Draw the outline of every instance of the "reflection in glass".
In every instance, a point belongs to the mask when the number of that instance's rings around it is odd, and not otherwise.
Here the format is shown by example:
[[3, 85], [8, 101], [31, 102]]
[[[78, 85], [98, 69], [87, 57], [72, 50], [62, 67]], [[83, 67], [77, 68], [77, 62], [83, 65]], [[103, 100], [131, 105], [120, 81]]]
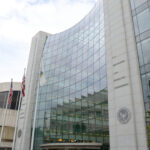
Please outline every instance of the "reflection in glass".
[[[140, 68], [142, 85], [143, 89], [143, 93], [145, 108], [147, 132], [148, 141], [149, 149], [150, 147], [150, 108], [150, 89], [149, 85], [150, 75], [150, 36], [149, 32], [150, 28], [150, 7], [147, 0], [129, 0], [131, 1], [131, 5], [133, 12], [132, 11], [134, 25], [135, 29], [136, 38], [141, 40], [139, 41], [138, 41], [137, 45], [139, 60], [139, 64]], [[144, 35], [148, 36], [146, 37], [142, 36]]]
[[45, 72], [46, 82], [41, 88], [40, 86], [39, 97], [38, 114], [36, 119], [37, 123], [36, 135], [34, 147], [36, 150], [40, 149], [40, 143], [79, 142], [99, 142], [106, 146], [108, 150], [109, 144], [108, 115], [108, 107], [107, 86], [106, 73], [104, 29], [104, 24], [103, 5], [102, 0], [98, 0], [93, 10], [82, 20], [79, 23], [68, 30], [61, 33], [49, 36], [46, 42], [44, 49], [42, 58], [44, 63], [44, 68]]
[[150, 10], [148, 9], [145, 10], [139, 14], [138, 13], [137, 18], [139, 26], [140, 33], [142, 33], [147, 30], [150, 29]]

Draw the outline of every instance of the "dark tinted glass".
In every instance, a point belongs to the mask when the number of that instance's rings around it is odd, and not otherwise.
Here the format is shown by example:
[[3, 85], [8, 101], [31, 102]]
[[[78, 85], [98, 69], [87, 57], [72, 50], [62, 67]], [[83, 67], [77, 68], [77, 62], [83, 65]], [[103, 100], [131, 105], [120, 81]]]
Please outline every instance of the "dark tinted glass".
[[[13, 94], [11, 104], [8, 104], [8, 108], [10, 109], [14, 109], [17, 110], [18, 108], [19, 101], [20, 95], [20, 91], [13, 91]], [[8, 96], [9, 92], [7, 91], [5, 92], [0, 92], [0, 108], [6, 108], [6, 104], [9, 94]]]

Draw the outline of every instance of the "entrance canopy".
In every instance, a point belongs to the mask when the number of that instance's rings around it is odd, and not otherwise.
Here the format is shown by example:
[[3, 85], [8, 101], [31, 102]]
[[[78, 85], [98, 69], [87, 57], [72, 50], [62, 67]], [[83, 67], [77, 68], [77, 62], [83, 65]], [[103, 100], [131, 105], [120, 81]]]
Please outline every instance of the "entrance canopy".
[[100, 143], [50, 143], [48, 144], [42, 144], [41, 146], [42, 150], [94, 150], [101, 149], [99, 148], [103, 145]]

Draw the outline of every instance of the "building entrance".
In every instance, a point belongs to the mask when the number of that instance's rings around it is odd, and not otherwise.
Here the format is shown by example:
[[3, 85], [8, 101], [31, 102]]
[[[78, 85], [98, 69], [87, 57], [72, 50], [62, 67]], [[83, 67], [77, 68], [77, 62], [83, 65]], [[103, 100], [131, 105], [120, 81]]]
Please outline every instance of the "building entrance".
[[42, 144], [41, 147], [42, 150], [99, 150], [102, 145], [101, 143], [50, 143], [48, 144]]

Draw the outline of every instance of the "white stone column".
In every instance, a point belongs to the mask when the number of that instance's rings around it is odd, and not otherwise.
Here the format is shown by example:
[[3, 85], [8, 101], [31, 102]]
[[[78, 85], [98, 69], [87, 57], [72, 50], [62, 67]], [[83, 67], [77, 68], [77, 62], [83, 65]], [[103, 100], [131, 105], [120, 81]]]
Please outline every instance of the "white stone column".
[[44, 47], [47, 37], [50, 34], [43, 32], [40, 31], [33, 37], [30, 52], [26, 76], [26, 89], [25, 91], [26, 95], [24, 99], [22, 101], [21, 108], [19, 116], [19, 121], [18, 130], [22, 131], [21, 132], [21, 136], [16, 138], [15, 150], [29, 150], [30, 146], [31, 129], [32, 121], [32, 117], [34, 105], [35, 96], [37, 80], [39, 71], [40, 63], [41, 58]]
[[108, 88], [109, 127], [110, 135], [110, 150], [147, 150], [146, 128], [145, 123], [145, 119], [144, 102], [142, 92], [139, 67], [135, 38], [134, 33], [133, 23], [131, 14], [130, 1], [128, 0], [104, 0], [104, 10], [105, 30], [106, 52], [107, 66]]

